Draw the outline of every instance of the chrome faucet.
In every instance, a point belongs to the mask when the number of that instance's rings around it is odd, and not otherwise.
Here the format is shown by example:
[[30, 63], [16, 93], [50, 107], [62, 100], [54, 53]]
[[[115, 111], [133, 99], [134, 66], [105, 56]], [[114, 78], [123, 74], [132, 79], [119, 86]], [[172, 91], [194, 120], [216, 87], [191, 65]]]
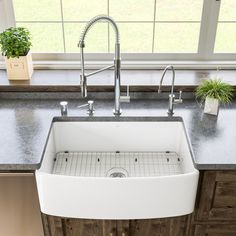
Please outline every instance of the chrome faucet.
[[166, 72], [170, 69], [172, 72], [172, 78], [171, 93], [169, 95], [169, 99], [168, 112], [167, 110], [168, 115], [172, 115], [174, 114], [173, 107], [174, 104], [178, 104], [183, 102], [181, 97], [182, 95], [182, 91], [179, 92], [179, 98], [177, 99], [175, 99], [174, 89], [175, 75], [175, 70], [173, 66], [171, 65], [167, 65], [169, 66], [166, 66], [164, 70], [161, 78], [160, 83], [158, 90], [158, 93], [161, 93], [161, 89], [164, 77], [165, 77]]
[[[79, 49], [80, 47], [81, 65], [81, 72], [80, 79], [81, 93], [82, 97], [87, 97], [87, 79], [88, 77], [98, 73], [114, 67], [114, 86], [115, 102], [114, 109], [113, 113], [116, 115], [120, 115], [121, 114], [120, 103], [120, 66], [121, 62], [120, 55], [120, 40], [119, 31], [117, 25], [114, 20], [110, 17], [105, 15], [100, 15], [91, 19], [87, 24], [81, 34], [79, 43], [78, 44]], [[106, 21], [110, 23], [112, 25], [115, 32], [116, 37], [115, 46], [115, 53], [114, 64], [87, 74], [85, 74], [84, 61], [84, 52], [85, 42], [84, 44], [85, 37], [90, 28], [96, 23], [99, 21]]]

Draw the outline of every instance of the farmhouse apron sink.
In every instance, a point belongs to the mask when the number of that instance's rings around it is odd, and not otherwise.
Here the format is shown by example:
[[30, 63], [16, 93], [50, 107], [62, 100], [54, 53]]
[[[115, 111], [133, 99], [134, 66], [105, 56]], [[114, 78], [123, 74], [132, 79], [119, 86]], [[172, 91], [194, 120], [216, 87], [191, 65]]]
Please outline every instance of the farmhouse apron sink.
[[41, 168], [36, 171], [36, 178], [41, 210], [43, 213], [63, 217], [97, 219], [140, 219], [170, 217], [183, 215], [191, 213], [194, 208], [199, 173], [194, 167], [191, 146], [181, 117], [122, 117], [118, 118], [106, 117], [81, 118], [73, 117], [55, 117], [52, 122], [45, 148]]

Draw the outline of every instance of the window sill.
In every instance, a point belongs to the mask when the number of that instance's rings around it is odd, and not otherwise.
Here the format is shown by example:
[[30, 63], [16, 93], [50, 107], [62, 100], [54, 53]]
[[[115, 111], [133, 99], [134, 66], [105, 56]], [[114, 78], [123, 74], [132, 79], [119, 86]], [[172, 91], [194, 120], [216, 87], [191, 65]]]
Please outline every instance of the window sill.
[[[187, 69], [198, 70], [216, 70], [216, 68], [227, 69], [236, 69], [236, 61], [234, 60], [188, 60], [177, 60], [165, 59], [167, 60], [159, 59], [154, 59], [150, 60], [143, 55], [143, 60], [136, 59], [138, 60], [133, 60], [129, 58], [126, 59], [122, 57], [122, 69], [127, 70], [131, 69], [132, 70], [151, 70], [164, 69], [165, 66], [169, 65], [173, 65], [177, 69], [183, 70]], [[34, 69], [47, 70], [63, 70], [76, 69], [76, 70], [80, 69], [80, 58], [75, 57], [67, 55], [62, 54], [62, 56], [58, 56], [56, 61], [54, 56], [47, 56], [46, 58], [42, 56], [38, 56], [33, 54], [33, 59]], [[106, 66], [111, 65], [114, 56], [111, 57], [105, 57], [103, 61], [99, 57], [95, 60], [87, 56], [86, 63], [86, 69], [99, 69]], [[0, 56], [0, 69], [5, 69], [5, 64], [4, 60], [2, 56]]]
[[[80, 91], [79, 82], [79, 78], [80, 70], [35, 70], [32, 79], [28, 81], [8, 81], [5, 69], [0, 71], [0, 92], [8, 92], [12, 91], [23, 92], [33, 92], [31, 91], [40, 92], [75, 92]], [[143, 92], [156, 92], [162, 74], [162, 70], [121, 70], [121, 78], [122, 90], [126, 92], [126, 86], [130, 85], [130, 91]], [[203, 78], [217, 76], [216, 70], [176, 70], [176, 77], [175, 86], [176, 90], [182, 89], [184, 91], [193, 91]], [[88, 91], [100, 92], [113, 91], [113, 83], [114, 79], [113, 72], [114, 71], [110, 70], [93, 76], [88, 79]], [[236, 86], [236, 78], [235, 80], [236, 71], [232, 70], [221, 70], [219, 73], [219, 77], [233, 85]], [[168, 80], [164, 81], [165, 89], [169, 89], [170, 78], [165, 78]]]

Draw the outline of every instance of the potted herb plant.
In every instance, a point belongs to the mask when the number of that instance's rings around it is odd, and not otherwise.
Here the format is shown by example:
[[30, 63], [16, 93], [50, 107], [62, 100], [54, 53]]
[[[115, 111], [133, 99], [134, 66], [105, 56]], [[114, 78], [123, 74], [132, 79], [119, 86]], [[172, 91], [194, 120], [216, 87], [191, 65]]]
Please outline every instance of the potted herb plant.
[[31, 46], [32, 46], [30, 33], [27, 28], [21, 27], [11, 27], [0, 33], [0, 43], [2, 55], [5, 57], [6, 66], [8, 78], [10, 80], [29, 80], [32, 76], [33, 71], [32, 58], [30, 51]]
[[205, 101], [204, 113], [206, 113], [214, 115], [218, 115], [219, 107], [220, 104], [226, 104], [230, 103], [233, 97], [234, 91], [233, 87], [229, 84], [224, 82], [220, 79], [208, 79], [204, 81], [197, 87], [196, 92], [196, 97], [202, 99], [200, 100]]

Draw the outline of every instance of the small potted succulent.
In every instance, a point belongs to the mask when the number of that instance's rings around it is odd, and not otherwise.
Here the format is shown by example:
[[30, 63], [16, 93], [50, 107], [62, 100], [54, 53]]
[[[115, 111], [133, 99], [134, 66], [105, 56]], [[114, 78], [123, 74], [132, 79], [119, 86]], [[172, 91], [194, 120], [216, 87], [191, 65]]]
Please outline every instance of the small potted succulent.
[[232, 86], [229, 84], [224, 82], [220, 79], [208, 79], [204, 81], [197, 87], [196, 92], [196, 97], [201, 99], [202, 102], [205, 101], [204, 112], [205, 113], [213, 115], [218, 115], [219, 109], [219, 105], [222, 104], [226, 104], [230, 103], [232, 99], [234, 94], [234, 90]]
[[32, 46], [30, 33], [27, 28], [21, 27], [11, 27], [0, 33], [0, 43], [2, 55], [5, 57], [6, 66], [8, 78], [10, 80], [29, 80], [32, 76], [33, 71], [32, 58], [30, 51], [31, 46]]

